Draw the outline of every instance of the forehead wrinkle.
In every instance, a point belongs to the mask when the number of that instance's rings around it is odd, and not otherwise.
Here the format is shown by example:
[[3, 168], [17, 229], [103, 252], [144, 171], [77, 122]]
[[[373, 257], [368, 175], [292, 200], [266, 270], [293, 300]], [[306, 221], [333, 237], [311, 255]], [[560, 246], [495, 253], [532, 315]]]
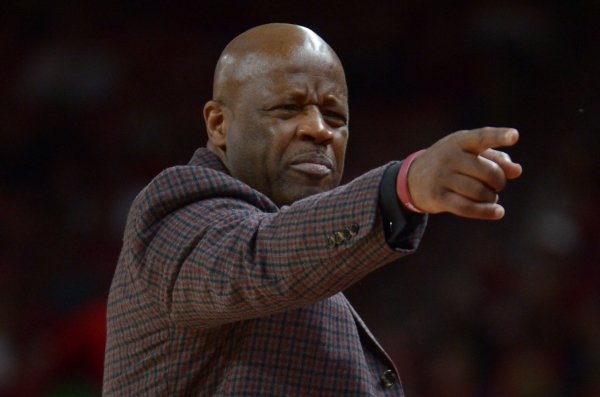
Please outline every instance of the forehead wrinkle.
[[314, 88], [311, 83], [301, 80], [295, 85], [293, 75], [301, 75], [304, 73], [294, 73], [291, 78], [288, 74], [285, 82], [288, 83], [285, 90], [275, 89], [270, 86], [262, 87], [265, 93], [273, 100], [279, 100], [283, 99], [292, 101], [296, 103], [316, 103], [324, 106], [347, 107], [347, 94], [344, 89], [327, 81], [323, 84], [317, 82]]
[[324, 104], [329, 105], [327, 104], [338, 105], [344, 105], [347, 98], [345, 94], [342, 98], [338, 98], [338, 96], [331, 94], [329, 94], [324, 97]]
[[287, 92], [285, 96], [293, 100], [298, 101], [307, 101], [321, 102], [325, 105], [344, 105], [346, 98], [345, 94], [341, 93], [327, 93], [327, 88], [323, 89], [324, 93], [321, 93], [321, 88], [323, 87], [318, 87], [314, 90], [307, 86], [301, 87], [295, 87], [291, 89]]

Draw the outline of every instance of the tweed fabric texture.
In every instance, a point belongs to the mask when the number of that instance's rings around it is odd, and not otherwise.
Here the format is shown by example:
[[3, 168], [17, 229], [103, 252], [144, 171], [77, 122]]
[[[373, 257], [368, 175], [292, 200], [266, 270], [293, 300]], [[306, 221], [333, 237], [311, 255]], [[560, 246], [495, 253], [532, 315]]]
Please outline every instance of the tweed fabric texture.
[[[107, 339], [103, 396], [403, 396], [399, 381], [387, 390], [381, 384], [381, 376], [387, 370], [398, 371], [355, 312], [341, 291], [374, 270], [416, 249], [424, 229], [424, 222], [410, 235], [409, 249], [394, 251], [385, 243], [377, 204], [380, 179], [387, 166], [375, 169], [345, 185], [280, 208], [264, 195], [230, 176], [218, 158], [205, 148], [197, 150], [189, 164], [170, 168], [158, 175], [135, 199], [128, 216], [123, 245], [109, 294]], [[342, 236], [332, 245], [331, 236]]]

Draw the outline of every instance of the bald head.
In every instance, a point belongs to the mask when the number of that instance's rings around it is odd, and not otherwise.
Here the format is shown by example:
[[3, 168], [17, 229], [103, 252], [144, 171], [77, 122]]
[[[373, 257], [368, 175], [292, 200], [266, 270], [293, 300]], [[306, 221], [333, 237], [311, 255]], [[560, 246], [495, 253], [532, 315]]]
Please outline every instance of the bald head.
[[251, 28], [233, 39], [225, 48], [220, 57], [216, 67], [213, 86], [213, 99], [228, 104], [234, 101], [240, 88], [244, 83], [260, 74], [269, 73], [273, 68], [285, 65], [299, 65], [306, 62], [328, 62], [331, 68], [338, 68], [343, 72], [340, 61], [335, 53], [325, 41], [310, 29], [296, 25], [280, 23], [272, 23]]
[[208, 137], [207, 147], [220, 158], [232, 176], [266, 195], [279, 205], [287, 205], [299, 199], [328, 190], [338, 185], [342, 175], [348, 132], [348, 119], [347, 88], [343, 68], [336, 54], [318, 35], [304, 27], [287, 24], [269, 24], [256, 27], [241, 34], [229, 43], [219, 58], [215, 73], [213, 99], [205, 103], [204, 114]]

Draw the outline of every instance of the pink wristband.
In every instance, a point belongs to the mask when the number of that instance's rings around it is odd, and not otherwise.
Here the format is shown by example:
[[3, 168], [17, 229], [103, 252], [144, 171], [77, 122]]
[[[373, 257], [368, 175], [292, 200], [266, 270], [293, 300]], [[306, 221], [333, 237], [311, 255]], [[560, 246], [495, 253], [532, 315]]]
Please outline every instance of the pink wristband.
[[396, 188], [397, 194], [402, 204], [408, 209], [414, 212], [419, 213], [425, 213], [415, 206], [413, 202], [409, 191], [408, 184], [408, 178], [407, 178], [409, 169], [413, 161], [419, 156], [425, 152], [425, 149], [418, 151], [413, 153], [406, 158], [402, 163], [397, 176], [396, 183]]

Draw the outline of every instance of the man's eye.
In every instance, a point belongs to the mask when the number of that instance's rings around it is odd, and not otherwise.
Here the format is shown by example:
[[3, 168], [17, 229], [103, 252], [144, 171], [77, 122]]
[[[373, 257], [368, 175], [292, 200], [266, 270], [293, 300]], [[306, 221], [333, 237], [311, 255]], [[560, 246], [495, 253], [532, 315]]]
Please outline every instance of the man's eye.
[[323, 113], [323, 115], [330, 123], [335, 125], [336, 126], [343, 126], [347, 124], [347, 120], [346, 117], [340, 114], [331, 112], [326, 112], [328, 113]]
[[292, 111], [296, 111], [300, 110], [299, 106], [294, 104], [284, 104], [276, 107], [275, 110]]

